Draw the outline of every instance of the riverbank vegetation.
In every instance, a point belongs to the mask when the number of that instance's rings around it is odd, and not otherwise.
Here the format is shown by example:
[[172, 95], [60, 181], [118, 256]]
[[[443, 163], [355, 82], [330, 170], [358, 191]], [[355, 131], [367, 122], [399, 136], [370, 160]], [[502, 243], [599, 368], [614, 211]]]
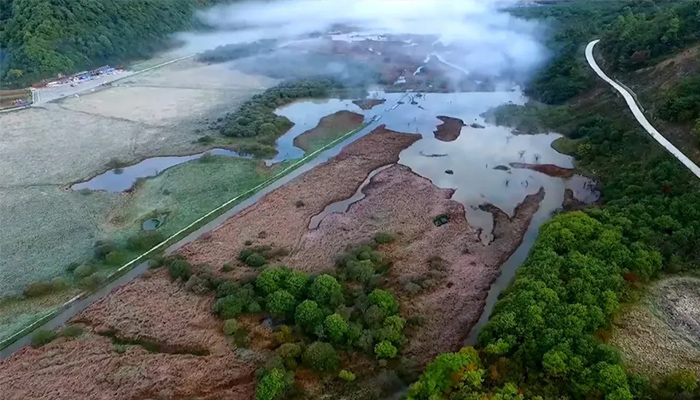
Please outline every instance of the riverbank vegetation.
[[[468, 398], [529, 399], [673, 399], [698, 397], [697, 376], [691, 371], [679, 369], [663, 376], [634, 375], [628, 372], [619, 349], [607, 343], [614, 321], [624, 310], [623, 305], [636, 302], [648, 283], [669, 275], [697, 273], [700, 269], [700, 185], [692, 174], [647, 135], [628, 111], [625, 104], [610, 93], [589, 98], [585, 91], [591, 87], [576, 71], [588, 68], [582, 61], [582, 52], [592, 33], [560, 30], [553, 42], [563, 49], [527, 90], [533, 97], [548, 103], [557, 103], [580, 95], [576, 104], [553, 107], [533, 104], [502, 107], [490, 116], [498, 121], [529, 132], [556, 131], [567, 136], [556, 144], [559, 149], [575, 157], [579, 171], [596, 179], [602, 194], [602, 204], [578, 212], [559, 215], [543, 227], [535, 245], [510, 287], [503, 293], [475, 348], [438, 357], [409, 391], [409, 399], [464, 399]], [[580, 18], [612, 5], [579, 2], [523, 10], [534, 18]], [[630, 2], [611, 14], [663, 10], [664, 17], [675, 13], [680, 18], [694, 2]], [[621, 28], [626, 18], [615, 17], [600, 25], [604, 37]], [[692, 39], [680, 22], [678, 47]], [[569, 26], [598, 25], [596, 20], [585, 19]], [[653, 53], [657, 57], [674, 51], [672, 45]], [[559, 61], [568, 47], [572, 61]], [[630, 29], [631, 34], [646, 35], [644, 29]], [[646, 18], [659, 23], [673, 17]], [[567, 95], [559, 98], [549, 96], [560, 90]], [[632, 66], [621, 61], [616, 68], [627, 68]], [[577, 86], [566, 81], [572, 77], [581, 84]], [[618, 54], [632, 55], [626, 50], [613, 50]], [[568, 62], [580, 64], [566, 68]]]

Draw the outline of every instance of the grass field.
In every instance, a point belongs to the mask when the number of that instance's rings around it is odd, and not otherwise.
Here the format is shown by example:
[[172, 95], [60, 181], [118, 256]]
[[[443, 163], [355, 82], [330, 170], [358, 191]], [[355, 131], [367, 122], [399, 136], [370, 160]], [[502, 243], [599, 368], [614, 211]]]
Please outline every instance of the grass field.
[[[103, 278], [140, 253], [126, 247], [128, 237], [141, 232], [142, 221], [155, 215], [166, 215], [164, 223], [157, 230], [165, 237], [178, 231], [225, 202], [270, 179], [291, 164], [294, 159], [268, 168], [261, 160], [243, 159], [220, 156], [205, 156], [196, 161], [183, 164], [167, 170], [159, 176], [139, 182], [131, 194], [111, 194], [104, 192], [88, 192], [82, 193], [62, 190], [47, 201], [54, 202], [62, 197], [73, 209], [67, 208], [61, 216], [54, 215], [55, 205], [46, 203], [46, 219], [58, 218], [57, 226], [65, 226], [82, 221], [84, 225], [76, 225], [75, 232], [62, 232], [55, 229], [45, 233], [46, 246], [42, 241], [34, 242], [29, 238], [15, 242], [14, 248], [26, 253], [27, 247], [35, 243], [44, 250], [36, 254], [36, 260], [44, 260], [46, 264], [28, 264], [18, 255], [14, 258], [19, 262], [23, 262], [22, 267], [15, 270], [11, 284], [15, 291], [38, 279], [45, 280], [62, 275], [68, 287], [38, 298], [29, 298], [17, 296], [0, 301], [0, 342], [25, 328], [30, 323], [46, 314], [84, 288], [84, 278], [66, 272], [65, 267], [73, 261], [89, 262], [92, 276]], [[114, 252], [120, 255], [117, 261], [91, 261], [94, 242], [98, 240], [114, 242]], [[325, 141], [319, 142], [320, 148], [349, 132], [334, 129], [332, 134], [323, 134]], [[66, 250], [60, 259], [52, 255], [60, 250]], [[34, 218], [30, 223], [46, 223], [38, 218]], [[75, 213], [77, 207], [83, 207], [84, 213]], [[76, 221], [63, 221], [62, 217], [69, 219], [77, 217]], [[35, 225], [35, 230], [43, 232], [44, 228]], [[34, 194], [31, 198], [45, 199], [41, 196]]]

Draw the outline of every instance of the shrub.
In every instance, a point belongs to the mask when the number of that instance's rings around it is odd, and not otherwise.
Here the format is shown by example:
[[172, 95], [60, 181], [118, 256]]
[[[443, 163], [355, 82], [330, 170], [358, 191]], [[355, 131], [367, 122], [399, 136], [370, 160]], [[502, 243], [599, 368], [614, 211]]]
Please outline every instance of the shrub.
[[263, 376], [263, 377], [258, 383], [256, 387], [256, 400], [272, 400], [282, 398], [286, 388], [285, 377], [284, 371], [279, 369], [273, 369]]
[[679, 393], [692, 393], [698, 387], [697, 378], [696, 374], [692, 371], [688, 370], [678, 370], [673, 373], [666, 378], [664, 382], [668, 389], [674, 392]]
[[399, 304], [391, 292], [379, 289], [375, 289], [368, 297], [369, 304], [376, 305], [379, 307], [388, 315], [392, 315], [398, 313], [399, 308]]
[[190, 277], [192, 273], [192, 268], [191, 264], [187, 261], [183, 259], [177, 259], [173, 261], [168, 264], [168, 270], [171, 276], [175, 279], [181, 278], [183, 281], [187, 281]]
[[62, 278], [61, 277], [57, 277], [53, 279], [52, 278], [51, 284], [53, 291], [60, 291], [64, 290], [68, 287], [68, 283]]
[[117, 251], [112, 251], [106, 255], [104, 259], [106, 264], [116, 266], [124, 264], [126, 260], [126, 256], [121, 252]]
[[253, 253], [244, 260], [245, 264], [251, 267], [260, 267], [266, 264], [266, 260], [265, 257], [258, 253]]
[[73, 273], [76, 278], [84, 278], [90, 276], [94, 271], [93, 267], [91, 265], [83, 264], [74, 269]]
[[323, 313], [316, 302], [312, 300], [305, 300], [297, 306], [295, 313], [295, 322], [304, 329], [310, 332], [314, 330], [321, 322], [323, 318]]
[[395, 358], [397, 354], [397, 349], [390, 341], [384, 340], [377, 344], [374, 349], [377, 357], [381, 359]]
[[390, 316], [385, 319], [382, 328], [378, 330], [377, 335], [377, 339], [381, 341], [388, 341], [396, 345], [400, 345], [405, 342], [405, 338], [403, 334], [403, 331], [406, 321], [402, 318], [396, 315]]
[[105, 275], [104, 275], [99, 272], [95, 272], [89, 276], [81, 279], [80, 284], [83, 288], [89, 291], [94, 291], [100, 287], [104, 283], [106, 279]]
[[305, 273], [298, 271], [292, 271], [286, 278], [284, 285], [285, 289], [294, 296], [299, 299], [304, 297], [309, 279], [309, 276]]
[[93, 247], [93, 251], [94, 257], [101, 260], [105, 258], [109, 253], [116, 251], [116, 247], [114, 243], [109, 241], [96, 241]]
[[393, 235], [389, 233], [385, 232], [379, 232], [375, 237], [375, 239], [376, 243], [380, 244], [384, 244], [392, 242], [394, 239]]
[[233, 267], [229, 264], [224, 264], [222, 267], [222, 272], [231, 272], [233, 269]]
[[338, 356], [333, 346], [328, 343], [318, 342], [314, 342], [303, 352], [302, 359], [304, 365], [316, 371], [327, 372], [332, 371], [338, 368], [339, 362]]
[[358, 347], [368, 354], [372, 352], [374, 348], [374, 336], [371, 330], [363, 330], [357, 342]]
[[70, 337], [75, 338], [80, 336], [84, 333], [84, 329], [82, 327], [75, 325], [71, 325], [65, 327], [60, 331], [58, 336], [63, 337]]
[[241, 289], [241, 285], [238, 282], [230, 280], [225, 280], [218, 285], [215, 292], [217, 298], [220, 298], [235, 294]]
[[342, 293], [342, 288], [335, 278], [329, 275], [325, 274], [317, 277], [313, 282], [309, 290], [309, 297], [311, 298], [320, 304], [326, 304], [335, 305], [343, 303], [344, 301]]
[[276, 355], [284, 360], [284, 364], [286, 368], [292, 369], [296, 368], [297, 364], [297, 358], [301, 357], [302, 351], [301, 347], [295, 343], [283, 343], [275, 352]]
[[256, 287], [266, 295], [268, 295], [284, 288], [286, 279], [290, 275], [290, 271], [284, 267], [277, 267], [273, 268], [265, 268], [256, 279]]
[[23, 291], [23, 295], [30, 298], [33, 297], [38, 297], [43, 296], [52, 292], [53, 291], [53, 287], [51, 283], [47, 281], [40, 281], [34, 282], [28, 284]]
[[81, 265], [79, 262], [72, 262], [66, 267], [66, 271], [69, 273], [73, 273], [76, 268]]
[[50, 330], [43, 329], [39, 329], [32, 335], [31, 339], [31, 343], [32, 347], [37, 348], [47, 344], [51, 342], [56, 339], [56, 335], [54, 331]]
[[372, 305], [365, 311], [364, 316], [365, 323], [369, 326], [375, 326], [381, 324], [387, 316], [386, 312], [377, 305]]
[[266, 309], [273, 314], [282, 316], [291, 315], [294, 311], [297, 304], [295, 298], [290, 293], [285, 290], [279, 290], [267, 296], [266, 303]]
[[233, 318], [225, 320], [223, 328], [223, 331], [225, 335], [231, 335], [235, 333], [238, 329], [238, 322], [236, 319]]
[[229, 319], [238, 317], [245, 309], [248, 304], [248, 299], [243, 298], [237, 294], [233, 294], [219, 299], [215, 303], [213, 308], [214, 312], [224, 319]]
[[197, 275], [191, 275], [187, 281], [184, 286], [186, 290], [196, 294], [203, 294], [208, 293], [209, 289], [207, 280], [202, 278]]
[[327, 336], [331, 342], [336, 343], [342, 343], [345, 335], [348, 330], [348, 323], [344, 320], [342, 316], [336, 313], [326, 317], [324, 323], [324, 331]]
[[368, 281], [374, 276], [375, 272], [375, 268], [373, 263], [369, 260], [365, 260], [361, 261], [352, 261], [348, 262], [346, 271], [346, 275], [349, 280], [362, 283], [366, 283]]
[[345, 370], [341, 370], [338, 375], [339, 378], [347, 382], [351, 382], [355, 380], [356, 378], [355, 374], [349, 371]]
[[135, 235], [128, 238], [127, 242], [129, 248], [135, 251], [143, 251], [148, 250], [152, 248], [162, 242], [165, 238], [160, 232], [156, 231], [149, 231], [145, 232], [141, 232]]

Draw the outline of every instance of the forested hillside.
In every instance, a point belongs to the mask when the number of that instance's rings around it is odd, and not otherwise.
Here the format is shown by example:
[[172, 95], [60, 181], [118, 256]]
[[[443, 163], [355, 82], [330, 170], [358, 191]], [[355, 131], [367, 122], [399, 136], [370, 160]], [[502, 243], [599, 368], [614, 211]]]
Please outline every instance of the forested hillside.
[[193, 12], [196, 8], [209, 4], [211, 0], [40, 0], [0, 0], [0, 83], [2, 87], [24, 85], [60, 73], [69, 73], [106, 64], [118, 64], [130, 60], [149, 56], [167, 47], [170, 33], [189, 28], [194, 24]]
[[685, 46], [700, 40], [700, 0], [688, 0], [676, 2], [647, 2], [654, 7], [643, 9], [628, 8], [615, 22], [602, 38], [601, 47], [605, 59], [609, 67], [615, 71], [628, 71], [647, 66], [656, 59], [678, 51]]
[[[697, 375], [692, 371], [680, 369], [668, 376], [630, 374], [621, 351], [608, 342], [615, 318], [638, 299], [647, 285], [656, 280], [681, 273], [695, 275], [700, 271], [700, 185], [695, 177], [646, 134], [612, 90], [588, 91], [597, 85], [583, 58], [583, 49], [589, 40], [602, 36], [601, 47], [607, 69], [624, 70], [653, 65], [658, 61], [700, 41], [700, 4], [696, 1], [650, 1], [580, 2], [515, 10], [523, 16], [549, 22], [553, 35], [548, 44], [554, 55], [550, 64], [526, 89], [531, 96], [550, 104], [564, 103], [577, 96], [576, 102], [554, 107], [540, 105], [508, 106], [498, 111], [503, 120], [517, 125], [524, 122], [542, 132], [558, 131], [567, 136], [556, 143], [559, 150], [575, 157], [578, 170], [596, 180], [603, 197], [602, 203], [579, 212], [561, 214], [542, 227], [537, 241], [512, 284], [502, 294], [475, 348], [438, 356], [408, 392], [408, 399], [492, 399], [497, 400], [547, 399], [648, 400], [700, 398]], [[698, 76], [688, 76], [662, 95], [664, 119], [687, 120], [700, 117]], [[649, 348], [665, 348], [665, 343], [649, 342]], [[637, 61], [635, 53], [641, 51], [646, 55]]]

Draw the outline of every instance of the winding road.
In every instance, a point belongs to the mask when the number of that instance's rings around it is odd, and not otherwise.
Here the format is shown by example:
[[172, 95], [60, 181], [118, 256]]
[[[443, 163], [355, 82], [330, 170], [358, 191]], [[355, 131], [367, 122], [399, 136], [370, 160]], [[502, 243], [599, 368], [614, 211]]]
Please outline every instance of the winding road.
[[700, 168], [687, 157], [677, 148], [658, 132], [645, 117], [642, 110], [638, 106], [632, 93], [609, 77], [608, 77], [598, 65], [594, 57], [593, 52], [595, 46], [601, 40], [594, 40], [587, 45], [585, 53], [587, 61], [590, 66], [597, 74], [601, 78], [605, 81], [621, 94], [625, 100], [629, 108], [641, 126], [648, 132], [650, 136], [660, 144], [693, 173], [696, 177], [700, 178]]

